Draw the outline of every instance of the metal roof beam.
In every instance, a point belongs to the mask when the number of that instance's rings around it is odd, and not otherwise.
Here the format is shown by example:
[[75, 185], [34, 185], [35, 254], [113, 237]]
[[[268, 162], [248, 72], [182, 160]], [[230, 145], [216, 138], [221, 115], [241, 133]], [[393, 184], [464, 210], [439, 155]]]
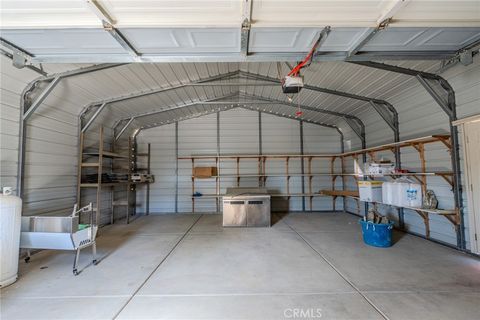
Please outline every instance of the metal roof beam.
[[[143, 130], [161, 126], [191, 119], [197, 118], [215, 113], [222, 111], [230, 110], [233, 109], [238, 108], [238, 106], [224, 106], [223, 109], [221, 107], [217, 107], [210, 110], [209, 111], [192, 113], [191, 115], [181, 117], [166, 121], [168, 122], [167, 123], [161, 122], [159, 125], [158, 123], [138, 128], [135, 130]], [[134, 135], [139, 135], [135, 131]]]
[[[302, 105], [300, 105], [300, 108], [311, 111], [321, 113], [327, 114], [339, 117], [345, 120], [346, 122], [360, 139], [362, 142], [365, 138], [365, 126], [362, 120], [355, 116], [351, 115], [313, 107]], [[268, 98], [267, 100], [271, 101], [271, 104], [277, 104], [286, 106], [294, 108], [298, 108], [298, 105], [293, 105], [286, 102]], [[308, 122], [311, 121], [307, 119], [303, 118], [295, 118], [296, 120]], [[262, 99], [257, 96], [253, 95], [246, 95], [252, 97]], [[248, 103], [254, 105], [257, 104], [258, 106], [258, 102], [250, 102]], [[240, 100], [239, 105], [240, 107], [245, 103]], [[261, 111], [257, 106], [257, 111]], [[319, 121], [314, 123], [319, 124]], [[291, 117], [286, 116], [290, 119]]]
[[117, 24], [115, 20], [107, 11], [97, 0], [87, 0], [86, 2], [90, 8], [101, 21], [103, 26], [103, 29], [109, 33], [126, 52], [130, 55], [136, 60], [140, 55], [134, 47], [114, 25]]
[[108, 104], [104, 103], [100, 105], [96, 111], [92, 116], [87, 122], [83, 127], [82, 125], [81, 132], [83, 133], [87, 130], [94, 121], [107, 105]]
[[[134, 62], [147, 63], [200, 62], [282, 62], [288, 61], [294, 63], [305, 59], [304, 53], [292, 53], [278, 52], [262, 53], [258, 52], [254, 53], [250, 52], [246, 57], [239, 53], [221, 53], [199, 54], [143, 54], [137, 57], [134, 57], [127, 54], [81, 54], [37, 55], [32, 58], [32, 62], [41, 63], [130, 63]], [[447, 59], [455, 55], [457, 51], [449, 50], [440, 51], [362, 51], [351, 57], [347, 57], [349, 51], [340, 51], [320, 52], [311, 59], [315, 62], [328, 61], [361, 61], [384, 60], [438, 60]]]
[[0, 44], [11, 51], [11, 53], [1, 48], [1, 54], [7, 57], [12, 60], [13, 66], [20, 69], [25, 67], [30, 69], [44, 76], [48, 74], [42, 69], [41, 63], [39, 68], [31, 64], [31, 61], [33, 57], [31, 53], [24, 49], [12, 43], [5, 39], [0, 37]]
[[[383, 109], [381, 113], [379, 113], [385, 121], [391, 127], [394, 132], [395, 136], [395, 141], [398, 142], [399, 141], [398, 124], [398, 114], [395, 108], [387, 101], [369, 97], [358, 95], [340, 91], [320, 87], [309, 85], [304, 85], [304, 89], [315, 91], [323, 93], [330, 94], [352, 99], [373, 103], [376, 105], [375, 110], [381, 108]], [[266, 76], [251, 73], [243, 71], [240, 71], [240, 75], [266, 81], [272, 81], [270, 82], [280, 83], [280, 80]], [[388, 117], [384, 116], [389, 113]]]
[[[24, 68], [25, 67], [42, 75], [43, 76], [47, 76], [47, 72], [46, 72], [42, 69], [30, 64], [24, 64]], [[15, 64], [14, 59], [15, 59], [14, 55], [8, 52], [3, 49], [0, 49], [0, 54], [12, 60], [14, 62], [12, 62], [15, 67], [19, 67], [16, 65]]]
[[[340, 96], [347, 98], [364, 101], [368, 102], [370, 101], [374, 101], [380, 104], [385, 104], [386, 101], [373, 98], [364, 96], [358, 95], [336, 90], [305, 84], [303, 88], [304, 89]], [[266, 76], [260, 74], [256, 74], [244, 71], [239, 71], [239, 74], [248, 78], [252, 78], [269, 82], [272, 82], [280, 84], [280, 80], [272, 77]]]
[[55, 78], [51, 80], [47, 86], [36, 98], [27, 109], [24, 109], [23, 116], [23, 121], [27, 121], [29, 118], [43, 102], [53, 90], [55, 88], [62, 78], [58, 77], [55, 77]]
[[116, 136], [114, 138], [116, 142], [119, 139], [129, 126], [134, 120], [136, 118], [132, 117], [124, 126]]
[[302, 121], [306, 123], [309, 123], [317, 125], [334, 129], [338, 129], [338, 127], [334, 125], [324, 124], [326, 123], [321, 123], [309, 120], [302, 119], [298, 119], [287, 116], [277, 112], [271, 111], [258, 110], [258, 109], [252, 106], [244, 105], [240, 105], [237, 107], [242, 108], [247, 110], [256, 111], [266, 114], [272, 114], [272, 115], [284, 118], [293, 120]]
[[213, 98], [211, 99], [201, 100], [189, 103], [168, 107], [163, 109], [137, 114], [132, 115], [127, 118], [123, 118], [118, 120], [121, 121], [126, 120], [132, 118], [132, 117], [136, 119], [139, 118], [158, 114], [188, 107], [195, 105], [199, 105], [203, 104], [207, 105], [210, 104], [214, 105], [219, 104], [217, 105], [228, 104], [233, 104], [233, 103], [229, 101], [225, 102], [218, 101], [222, 99], [227, 99], [238, 95], [238, 93], [233, 93], [235, 94], [231, 94], [220, 97]]
[[458, 50], [454, 56], [448, 59], [444, 59], [441, 63], [441, 66], [437, 73], [441, 73], [459, 63], [465, 66], [469, 65], [473, 62], [473, 58], [480, 53], [480, 38], [470, 44], [459, 50]]
[[399, 10], [406, 6], [406, 4], [411, 0], [397, 0], [392, 2], [388, 9], [380, 15], [380, 16], [377, 20], [375, 27], [370, 29], [365, 33], [358, 38], [356, 43], [353, 45], [351, 50], [347, 53], [347, 58], [354, 56], [374, 37], [377, 33], [387, 28], [387, 27], [392, 21], [394, 15], [398, 13]]
[[87, 107], [91, 106], [100, 105], [104, 103], [108, 104], [118, 102], [150, 95], [156, 94], [173, 90], [185, 87], [203, 84], [204, 83], [216, 81], [226, 79], [238, 75], [238, 71], [230, 72], [213, 76], [207, 78], [203, 78], [187, 83], [185, 83], [165, 88], [161, 88], [146, 90], [140, 92], [132, 93], [126, 95], [109, 98], [90, 103]]
[[[326, 109], [320, 108], [304, 105], [292, 104], [285, 101], [277, 100], [278, 99], [267, 98], [256, 95], [248, 94], [243, 94], [245, 95], [241, 95], [241, 97], [253, 98], [260, 100], [268, 101], [270, 105], [271, 104], [278, 104], [296, 107], [300, 106], [300, 108], [311, 111], [335, 116], [343, 118], [347, 118], [358, 119], [358, 117], [344, 113], [337, 112]], [[239, 101], [240, 105], [244, 101]], [[257, 102], [251, 102], [254, 103], [259, 103]]]
[[241, 30], [241, 44], [240, 42], [241, 53], [243, 56], [247, 56], [249, 54], [248, 51], [249, 42], [251, 26], [252, 10], [252, 4], [253, 0], [243, 0], [243, 7]]
[[[84, 128], [82, 128], [82, 132], [85, 132], [88, 128], [95, 120], [100, 114], [103, 110], [106, 105], [113, 103], [141, 97], [156, 94], [190, 86], [197, 86], [208, 85], [207, 83], [232, 77], [238, 75], [238, 71], [234, 71], [236, 72], [231, 72], [193, 81], [193, 82], [181, 84], [176, 86], [165, 88], [154, 89], [126, 95], [102, 100], [91, 103], [89, 105], [85, 106], [80, 115], [80, 118], [83, 119], [91, 108], [95, 106], [99, 106], [97, 110], [88, 121]], [[114, 127], [118, 126], [118, 120], [116, 124]], [[218, 85], [216, 84], [210, 84], [213, 85]]]

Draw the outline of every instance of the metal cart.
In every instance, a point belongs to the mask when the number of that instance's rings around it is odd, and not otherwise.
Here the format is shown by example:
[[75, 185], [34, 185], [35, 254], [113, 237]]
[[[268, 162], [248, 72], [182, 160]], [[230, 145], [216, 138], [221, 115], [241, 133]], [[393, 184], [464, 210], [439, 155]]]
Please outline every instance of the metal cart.
[[[92, 204], [91, 202], [88, 206], [78, 209], [77, 205], [74, 206], [73, 213], [69, 216], [65, 217], [47, 216], [38, 216], [22, 217], [22, 221], [20, 247], [27, 250], [27, 257], [24, 262], [30, 261], [30, 249], [76, 250], [73, 266], [73, 275], [79, 275], [77, 268], [81, 248], [92, 247], [93, 260], [93, 264], [97, 265], [96, 254], [96, 236], [98, 227], [94, 219]], [[80, 224], [80, 218], [82, 214], [89, 214], [89, 224]]]

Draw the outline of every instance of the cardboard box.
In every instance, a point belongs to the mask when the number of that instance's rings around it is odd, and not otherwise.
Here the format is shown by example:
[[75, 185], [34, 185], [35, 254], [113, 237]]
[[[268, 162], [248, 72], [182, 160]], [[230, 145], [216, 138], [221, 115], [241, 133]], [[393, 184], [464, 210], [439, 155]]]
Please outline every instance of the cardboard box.
[[194, 170], [194, 174], [193, 172], [194, 177], [199, 178], [209, 178], [213, 176], [217, 176], [217, 168], [215, 167], [195, 167]]
[[358, 183], [360, 200], [370, 202], [382, 202], [382, 187], [383, 181], [359, 181]]

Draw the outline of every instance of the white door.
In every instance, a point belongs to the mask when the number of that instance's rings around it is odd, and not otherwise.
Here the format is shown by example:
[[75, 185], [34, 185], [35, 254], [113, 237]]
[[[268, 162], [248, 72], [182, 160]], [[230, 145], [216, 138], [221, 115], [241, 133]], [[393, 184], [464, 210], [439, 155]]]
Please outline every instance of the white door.
[[465, 148], [465, 157], [467, 180], [468, 210], [469, 214], [470, 238], [472, 243], [471, 250], [476, 253], [480, 253], [480, 121], [478, 120], [463, 124]]

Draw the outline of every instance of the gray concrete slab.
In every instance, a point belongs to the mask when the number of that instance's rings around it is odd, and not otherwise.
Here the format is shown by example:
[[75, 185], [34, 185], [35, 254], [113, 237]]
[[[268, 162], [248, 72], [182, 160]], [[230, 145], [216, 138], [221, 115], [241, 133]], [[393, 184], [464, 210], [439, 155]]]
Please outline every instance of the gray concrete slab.
[[338, 234], [334, 233], [310, 233], [306, 232], [302, 234], [313, 247], [324, 255], [349, 279], [361, 290], [367, 291], [376, 290], [390, 291], [407, 290], [439, 291], [448, 290], [456, 291], [475, 290], [480, 290], [480, 260], [443, 246], [410, 235], [398, 234], [399, 238], [391, 248], [378, 248], [365, 245], [362, 239], [361, 230], [355, 232]]
[[[221, 228], [221, 215], [204, 215], [198, 222], [199, 215], [158, 215], [140, 218], [129, 225], [120, 224], [102, 229], [98, 242], [98, 253], [103, 259], [97, 267], [89, 265], [91, 257], [88, 248], [81, 256], [81, 266], [88, 265], [78, 277], [71, 274], [73, 252], [43, 251], [33, 256], [30, 265], [20, 261], [20, 278], [15, 284], [1, 290], [0, 319], [110, 319], [120, 312], [121, 318], [136, 319], [160, 318], [219, 319], [278, 319], [287, 316], [284, 312], [290, 308], [299, 312], [314, 312], [321, 308], [322, 319], [376, 319], [380, 314], [375, 307], [392, 319], [445, 319], [449, 318], [476, 319], [479, 313], [477, 301], [480, 297], [480, 260], [413, 236], [403, 236], [392, 248], [382, 249], [364, 246], [356, 217], [340, 213], [297, 213], [275, 217], [274, 227], [251, 229], [244, 228], [228, 229]], [[358, 293], [348, 282], [363, 290]], [[367, 296], [374, 305], [369, 304], [361, 295]], [[197, 221], [189, 233], [184, 234]], [[332, 265], [324, 261], [323, 255]]]
[[352, 288], [295, 233], [279, 232], [265, 227], [262, 233], [259, 228], [256, 232], [241, 232], [237, 229], [233, 230], [228, 229], [222, 233], [189, 234], [151, 278], [139, 294], [201, 294], [264, 293], [303, 293], [336, 292], [351, 292]]
[[121, 221], [110, 226], [105, 227], [102, 231], [110, 235], [114, 234], [117, 235], [143, 235], [156, 234], [175, 233], [184, 234], [199, 217], [198, 214], [153, 214], [151, 215], [137, 218], [129, 224], [126, 224]]
[[369, 293], [366, 295], [392, 320], [436, 320], [467, 319], [471, 320], [480, 318], [480, 293], [458, 293], [454, 292], [432, 293], [417, 293], [377, 293], [373, 294]]
[[[233, 227], [225, 228], [222, 226], [223, 220], [223, 216], [220, 214], [207, 214], [202, 216], [192, 229], [190, 233], [198, 233], [221, 232], [234, 232], [231, 230], [236, 230], [239, 232], [264, 232], [266, 228], [241, 228]], [[281, 232], [293, 232], [293, 231], [280, 217], [276, 215], [272, 215], [271, 221], [271, 225], [270, 229]]]
[[344, 294], [261, 295], [196, 296], [169, 296], [161, 297], [137, 296], [128, 305], [119, 316], [119, 319], [254, 319], [264, 320], [269, 319], [366, 319], [370, 320], [383, 319], [359, 294], [351, 293]]
[[96, 319], [111, 319], [126, 302], [129, 297], [72, 297], [54, 298], [50, 297], [48, 298], [32, 298], [28, 299], [22, 298], [11, 299], [9, 298], [2, 298], [0, 303], [1, 307], [0, 315], [2, 320], [34, 319], [39, 320], [46, 320], [57, 319], [61, 320], [72, 319], [87, 319], [91, 320]]
[[276, 214], [280, 217], [280, 221], [285, 223], [296, 231], [299, 232], [353, 232], [358, 231], [358, 222], [359, 218], [352, 215], [339, 212], [307, 212], [304, 213]]
[[44, 297], [77, 296], [127, 295], [133, 293], [177, 242], [180, 236], [175, 234], [164, 235], [138, 236], [133, 237], [127, 236], [120, 237], [104, 235], [98, 238], [98, 256], [101, 260], [99, 264], [95, 266], [91, 265], [91, 256], [88, 248], [81, 253], [80, 267], [88, 266], [77, 276], [72, 275], [72, 266], [74, 255], [72, 251], [51, 251], [46, 250], [34, 255], [28, 264], [20, 260], [19, 281], [2, 290], [2, 297]]

